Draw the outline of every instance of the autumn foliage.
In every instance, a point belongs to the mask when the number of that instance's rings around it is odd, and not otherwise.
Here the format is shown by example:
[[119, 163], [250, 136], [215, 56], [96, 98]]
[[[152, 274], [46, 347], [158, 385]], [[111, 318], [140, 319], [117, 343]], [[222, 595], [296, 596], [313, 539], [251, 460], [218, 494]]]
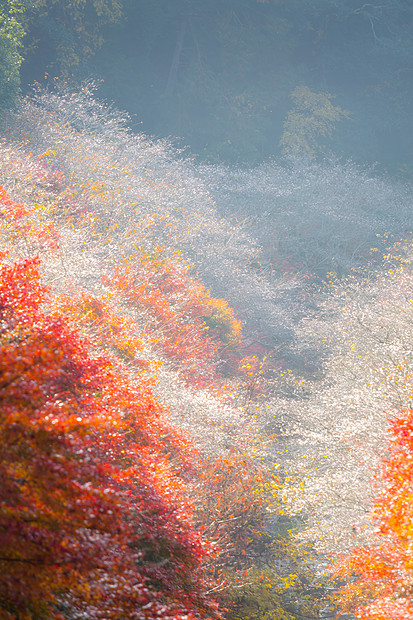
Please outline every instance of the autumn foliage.
[[[62, 249], [62, 215], [53, 199], [53, 192], [67, 191], [42, 164], [34, 186], [37, 200], [29, 204], [14, 201], [4, 188], [0, 188], [2, 253], [0, 273], [1, 376], [0, 523], [0, 611], [5, 620], [30, 620], [87, 617], [91, 619], [211, 618], [220, 616], [217, 594], [233, 580], [227, 576], [235, 566], [226, 556], [245, 556], [242, 528], [252, 518], [256, 537], [263, 522], [261, 517], [255, 523], [253, 492], [261, 477], [250, 476], [248, 498], [236, 482], [241, 461], [212, 460], [207, 464], [182, 432], [167, 425], [167, 410], [154, 394], [158, 371], [165, 363], [188, 384], [219, 393], [225, 368], [237, 369], [242, 328], [225, 300], [214, 299], [203, 285], [191, 277], [187, 266], [158, 247], [153, 253], [141, 252], [111, 265], [102, 279], [101, 294], [84, 290], [73, 281], [67, 281], [68, 295], [60, 282], [68, 277]], [[233, 487], [230, 500], [215, 484], [230, 473]], [[233, 531], [231, 509], [245, 515]], [[214, 516], [202, 504], [215, 497]], [[54, 291], [42, 283], [48, 278], [59, 282]], [[88, 232], [89, 218], [82, 217], [81, 227]], [[213, 528], [217, 518], [221, 520], [217, 531]]]
[[117, 300], [124, 300], [139, 318], [140, 328], [151, 340], [152, 345], [171, 361], [178, 362], [187, 381], [201, 385], [210, 385], [217, 377], [223, 363], [232, 359], [236, 360], [236, 348], [241, 338], [241, 324], [235, 318], [233, 312], [225, 301], [212, 298], [209, 292], [203, 285], [191, 278], [187, 267], [163, 256], [161, 247], [150, 255], [143, 254], [131, 258], [117, 266], [112, 276], [106, 280], [107, 285], [116, 292]]
[[[307, 549], [296, 544], [280, 490], [285, 478], [280, 446], [284, 431], [274, 398], [279, 371], [278, 340], [269, 345], [266, 325], [271, 317], [271, 330], [284, 323], [269, 283], [261, 272], [260, 252], [234, 220], [221, 218], [196, 176], [159, 144], [129, 134], [113, 115], [101, 122], [106, 109], [89, 99], [80, 103], [55, 95], [46, 103], [39, 100], [22, 121], [23, 142], [12, 148], [0, 148], [0, 330], [1, 466], [0, 513], [0, 614], [7, 620], [127, 620], [288, 619], [314, 613], [320, 597], [313, 574], [316, 562]], [[243, 325], [225, 298], [227, 282], [242, 314]], [[297, 395], [301, 387], [290, 369], [285, 372]], [[291, 300], [291, 273], [282, 292]], [[68, 104], [74, 115], [65, 115]]]
[[391, 446], [389, 455], [383, 464], [381, 475], [382, 488], [375, 501], [372, 516], [376, 524], [377, 532], [374, 543], [370, 546], [357, 549], [335, 566], [335, 576], [349, 578], [349, 582], [342, 590], [340, 600], [343, 610], [351, 610], [357, 618], [365, 620], [408, 620], [413, 618], [412, 593], [413, 584], [412, 580], [413, 510], [412, 494], [413, 474], [413, 410], [409, 409], [402, 412], [391, 424]]
[[198, 617], [214, 616], [213, 604], [206, 598], [200, 563], [208, 553], [208, 545], [193, 528], [191, 509], [184, 497], [184, 483], [168, 456], [173, 451], [182, 472], [191, 467], [191, 448], [182, 439], [178, 440], [161, 420], [160, 409], [147, 384], [129, 376], [119, 362], [96, 353], [92, 344], [71, 328], [64, 317], [44, 314], [47, 292], [39, 283], [38, 260], [28, 260], [12, 265], [2, 264], [0, 284], [1, 338], [1, 488], [0, 563], [1, 567], [0, 606], [4, 618], [65, 617], [66, 613], [87, 614], [89, 618], [156, 618], [186, 618], [191, 610], [198, 610]]

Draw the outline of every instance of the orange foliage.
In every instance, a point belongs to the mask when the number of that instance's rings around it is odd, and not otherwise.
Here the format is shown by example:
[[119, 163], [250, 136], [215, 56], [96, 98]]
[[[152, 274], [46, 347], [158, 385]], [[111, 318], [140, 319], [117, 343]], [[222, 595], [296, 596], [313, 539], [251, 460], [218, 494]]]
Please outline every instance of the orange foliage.
[[254, 561], [264, 550], [267, 538], [266, 530], [268, 515], [265, 510], [265, 503], [259, 490], [265, 481], [265, 474], [249, 460], [233, 452], [229, 457], [205, 460], [202, 467], [201, 478], [203, 485], [202, 499], [197, 511], [198, 519], [203, 525], [204, 534], [212, 541], [216, 551], [210, 569], [216, 579], [220, 584], [220, 590], [224, 590], [231, 584], [244, 582], [248, 570], [254, 566]]
[[[217, 604], [210, 596], [250, 568], [263, 540], [264, 515], [254, 491], [264, 478], [252, 465], [238, 456], [204, 462], [182, 432], [170, 428], [152, 391], [158, 367], [165, 360], [192, 385], [219, 389], [223, 371], [237, 369], [242, 326], [225, 300], [213, 298], [204, 286], [193, 278], [178, 256], [164, 257], [162, 249], [123, 260], [104, 281], [107, 292], [99, 297], [74, 290], [71, 297], [53, 299], [40, 283], [38, 258], [6, 265], [3, 257], [59, 254], [59, 215], [51, 206], [17, 204], [0, 186], [0, 232], [5, 252], [0, 259], [0, 571], [5, 577], [0, 585], [0, 613], [8, 620], [58, 619], [79, 615], [90, 619], [189, 620], [220, 617]], [[63, 201], [75, 227], [106, 244], [104, 223], [86, 211], [83, 207]], [[87, 184], [86, 192], [103, 192], [105, 188]], [[63, 180], [56, 174], [56, 191], [63, 190]], [[196, 491], [191, 504], [187, 480]]]
[[170, 454], [190, 467], [193, 450], [182, 438], [177, 438], [162, 420], [161, 410], [145, 381], [130, 375], [119, 360], [98, 354], [94, 346], [73, 330], [61, 315], [48, 316], [41, 310], [48, 293], [39, 283], [38, 259], [0, 267], [0, 475], [2, 482], [0, 489], [0, 611], [5, 619], [63, 618], [72, 613], [111, 620], [122, 618], [196, 618], [216, 616], [216, 608], [205, 594], [209, 585], [204, 578], [202, 563], [208, 554], [208, 546], [192, 525], [192, 509], [185, 497], [185, 487], [182, 477], [177, 475]]
[[191, 278], [187, 268], [177, 262], [163, 257], [159, 250], [152, 255], [143, 255], [131, 258], [115, 268], [113, 276], [105, 282], [116, 293], [117, 297], [127, 303], [136, 321], [140, 324], [142, 331], [149, 336], [153, 345], [161, 351], [169, 360], [178, 362], [184, 369], [185, 379], [203, 385], [216, 381], [221, 349], [233, 348], [239, 343], [241, 335], [241, 327], [225, 301], [212, 298], [204, 286]]
[[6, 242], [10, 244], [15, 244], [21, 242], [26, 244], [33, 242], [37, 251], [44, 249], [48, 250], [54, 253], [58, 250], [58, 244], [60, 236], [58, 231], [54, 223], [50, 221], [44, 222], [38, 217], [41, 210], [41, 205], [35, 205], [31, 207], [14, 202], [2, 186], [0, 186], [0, 212], [2, 220], [0, 223], [0, 231], [6, 234]]
[[351, 578], [350, 583], [341, 590], [340, 602], [344, 611], [351, 610], [357, 618], [365, 620], [386, 620], [390, 618], [400, 620], [413, 620], [412, 594], [413, 590], [413, 561], [412, 557], [413, 537], [413, 410], [405, 410], [391, 425], [392, 438], [390, 454], [383, 464], [382, 472], [383, 488], [375, 501], [373, 515], [377, 525], [376, 545], [358, 549], [335, 565], [335, 576]]

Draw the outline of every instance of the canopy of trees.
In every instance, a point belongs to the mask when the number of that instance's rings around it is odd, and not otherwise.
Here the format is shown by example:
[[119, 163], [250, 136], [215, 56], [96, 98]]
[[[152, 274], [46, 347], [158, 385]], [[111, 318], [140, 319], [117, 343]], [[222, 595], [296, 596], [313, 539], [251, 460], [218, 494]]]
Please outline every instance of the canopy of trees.
[[[133, 115], [135, 129], [156, 136], [177, 136], [204, 160], [232, 163], [258, 163], [285, 151], [285, 120], [297, 115], [297, 102], [290, 101], [300, 92], [308, 92], [307, 100], [330, 100], [330, 118], [325, 107], [324, 125], [317, 128], [326, 139], [316, 146], [324, 152], [333, 151], [361, 162], [378, 162], [390, 171], [408, 174], [411, 167], [412, 77], [410, 69], [413, 51], [411, 32], [413, 10], [409, 0], [389, 0], [367, 3], [360, 0], [267, 0], [231, 0], [224, 3], [214, 0], [159, 0], [95, 0], [76, 2], [69, 0], [4, 2], [1, 36], [3, 57], [0, 80], [4, 87], [0, 94], [4, 106], [15, 100], [19, 83], [19, 65], [25, 92], [35, 82], [56, 77], [73, 83], [92, 78], [100, 83], [100, 95], [116, 102], [117, 106]], [[337, 126], [331, 112], [346, 110], [346, 116]]]

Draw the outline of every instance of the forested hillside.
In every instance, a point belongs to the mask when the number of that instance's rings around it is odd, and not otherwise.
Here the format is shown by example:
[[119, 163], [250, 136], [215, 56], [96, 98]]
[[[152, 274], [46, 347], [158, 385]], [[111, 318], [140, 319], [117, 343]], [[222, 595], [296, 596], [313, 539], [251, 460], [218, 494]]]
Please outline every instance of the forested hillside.
[[294, 119], [302, 131], [318, 136], [316, 149], [324, 153], [333, 152], [363, 164], [379, 162], [382, 167], [394, 174], [411, 176], [413, 157], [410, 135], [412, 130], [412, 71], [413, 47], [411, 33], [413, 7], [410, 0], [389, 0], [366, 2], [357, 0], [155, 0], [3, 0], [0, 6], [0, 56], [2, 60], [0, 79], [0, 103], [10, 102], [16, 97], [20, 80], [26, 93], [35, 81], [42, 84], [56, 77], [71, 84], [92, 78], [99, 82], [99, 95], [131, 113], [135, 130], [159, 137], [171, 136], [206, 161], [257, 164], [279, 155], [285, 146], [285, 123]]
[[[341, 617], [380, 620], [413, 618], [411, 563], [412, 539], [412, 261], [413, 188], [409, 181], [409, 80], [393, 95], [394, 81], [408, 68], [411, 4], [394, 0], [376, 4], [316, 0], [301, 2], [244, 0], [164, 3], [120, 0], [6, 0], [0, 6], [0, 400], [0, 619], [10, 620], [292, 620]], [[333, 66], [345, 76], [362, 52], [369, 58], [351, 88], [334, 76]], [[401, 150], [395, 157], [377, 128], [386, 118]], [[28, 88], [44, 70], [59, 78]], [[348, 54], [337, 58], [330, 52], [344, 41]], [[400, 112], [396, 126], [388, 118], [389, 104]], [[104, 74], [103, 85], [80, 80]], [[182, 137], [189, 148], [177, 148], [176, 136]], [[384, 92], [366, 105], [379, 85]], [[129, 111], [102, 100], [104, 94]], [[357, 118], [347, 109], [357, 100]], [[374, 105], [378, 115], [364, 123]]]

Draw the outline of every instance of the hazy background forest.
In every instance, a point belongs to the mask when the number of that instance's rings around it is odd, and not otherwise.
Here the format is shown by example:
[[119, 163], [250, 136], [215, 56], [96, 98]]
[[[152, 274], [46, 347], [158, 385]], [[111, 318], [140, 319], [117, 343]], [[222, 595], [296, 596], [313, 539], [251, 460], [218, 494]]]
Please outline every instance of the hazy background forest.
[[366, 620], [412, 620], [413, 480], [412, 340], [413, 120], [413, 2], [407, 0], [0, 0], [0, 479], [0, 619], [9, 620], [291, 620], [342, 617]]
[[[241, 0], [214, 1], [190, 0], [132, 0], [78, 3], [48, 2], [25, 2], [23, 48], [22, 85], [24, 92], [36, 81], [44, 83], [45, 76], [77, 80], [95, 78], [99, 85], [98, 94], [130, 113], [134, 129], [156, 137], [172, 136], [205, 161], [254, 164], [281, 154], [280, 143], [287, 115], [297, 103], [290, 97], [296, 88], [304, 86], [313, 92], [331, 95], [331, 104], [346, 112], [338, 123], [332, 121], [324, 140], [319, 140], [318, 149], [363, 163], [377, 163], [392, 174], [410, 174], [413, 157], [410, 137], [412, 126], [412, 45], [411, 28], [413, 7], [408, 0], [363, 3], [357, 0], [273, 0], [263, 1]], [[300, 103], [310, 116], [316, 104], [308, 100]], [[3, 42], [3, 59], [7, 54], [7, 45]]]

